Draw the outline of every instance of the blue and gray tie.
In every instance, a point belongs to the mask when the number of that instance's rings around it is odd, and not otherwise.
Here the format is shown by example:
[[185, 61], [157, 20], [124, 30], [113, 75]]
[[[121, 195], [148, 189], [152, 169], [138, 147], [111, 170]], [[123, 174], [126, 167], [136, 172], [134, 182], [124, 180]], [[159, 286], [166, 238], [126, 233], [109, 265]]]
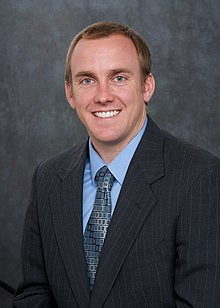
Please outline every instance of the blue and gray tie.
[[90, 288], [91, 290], [93, 286], [98, 265], [99, 257], [103, 246], [107, 231], [111, 218], [111, 189], [113, 185], [115, 179], [114, 177], [106, 166], [103, 166], [97, 173], [95, 178], [97, 182], [97, 189], [96, 196], [92, 212], [86, 227], [84, 235], [84, 246], [85, 254], [87, 265], [88, 276]]

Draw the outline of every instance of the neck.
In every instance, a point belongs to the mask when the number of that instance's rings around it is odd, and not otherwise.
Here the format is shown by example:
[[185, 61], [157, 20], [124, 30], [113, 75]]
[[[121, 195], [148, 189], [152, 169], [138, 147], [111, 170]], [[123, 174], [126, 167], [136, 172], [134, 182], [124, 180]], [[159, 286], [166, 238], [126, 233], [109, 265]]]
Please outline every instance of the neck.
[[119, 153], [123, 150], [126, 145], [122, 145], [116, 144], [115, 146], [111, 144], [107, 145], [109, 144], [102, 145], [104, 144], [99, 145], [98, 143], [93, 144], [93, 146], [96, 151], [102, 159], [106, 164], [110, 164]]

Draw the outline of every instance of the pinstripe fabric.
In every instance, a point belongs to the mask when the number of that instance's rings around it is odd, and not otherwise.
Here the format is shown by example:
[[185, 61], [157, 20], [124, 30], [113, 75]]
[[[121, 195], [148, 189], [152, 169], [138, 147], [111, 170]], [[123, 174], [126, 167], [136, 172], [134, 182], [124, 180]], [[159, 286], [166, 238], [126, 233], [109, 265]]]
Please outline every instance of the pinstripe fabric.
[[23, 277], [19, 285], [13, 307], [57, 307], [64, 308], [75, 307], [90, 308], [147, 307], [151, 308], [170, 307], [220, 307], [220, 198], [220, 161], [210, 154], [181, 141], [158, 129], [150, 118], [147, 130], [141, 141], [129, 167], [107, 234], [100, 258], [95, 284], [90, 298], [86, 275], [86, 265], [83, 250], [82, 219], [82, 180], [87, 151], [85, 147], [74, 148], [50, 159], [39, 166], [34, 177], [30, 205], [26, 215], [22, 258], [23, 262]]

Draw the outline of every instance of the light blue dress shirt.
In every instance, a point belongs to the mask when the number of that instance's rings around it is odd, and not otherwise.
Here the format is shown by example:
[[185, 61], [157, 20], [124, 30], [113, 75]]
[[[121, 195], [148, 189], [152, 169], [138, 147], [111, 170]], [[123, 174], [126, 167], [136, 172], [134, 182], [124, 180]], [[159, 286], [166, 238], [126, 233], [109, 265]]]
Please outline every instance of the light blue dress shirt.
[[[95, 199], [96, 194], [97, 186], [95, 179], [96, 174], [99, 169], [106, 164], [95, 150], [92, 145], [89, 139], [89, 157], [86, 162], [84, 173], [83, 186], [83, 233], [84, 233], [87, 223], [91, 214]], [[147, 126], [147, 116], [142, 128], [140, 131], [120, 153], [115, 157], [111, 163], [107, 165], [108, 168], [115, 178], [116, 179], [113, 185], [111, 192], [112, 210], [112, 214], [113, 214], [120, 191], [128, 168], [132, 158]]]

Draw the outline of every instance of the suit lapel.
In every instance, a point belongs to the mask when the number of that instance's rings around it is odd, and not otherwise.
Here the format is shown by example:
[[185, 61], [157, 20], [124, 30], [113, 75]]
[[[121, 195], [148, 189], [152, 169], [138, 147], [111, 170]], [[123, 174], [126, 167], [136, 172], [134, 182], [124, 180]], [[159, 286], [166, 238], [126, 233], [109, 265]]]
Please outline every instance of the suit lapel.
[[51, 196], [51, 209], [53, 218], [54, 228], [58, 244], [63, 261], [72, 289], [74, 295], [80, 307], [88, 307], [89, 303], [89, 292], [84, 254], [82, 224], [82, 190], [84, 167], [86, 156], [86, 148], [81, 152], [80, 150], [78, 157], [72, 157], [75, 163], [58, 173], [61, 180]]
[[94, 287], [92, 293], [90, 307], [102, 307], [110, 291], [119, 272], [128, 253], [139, 233], [148, 216], [153, 208], [156, 204], [157, 200], [149, 185], [164, 175], [163, 164], [163, 137], [156, 125], [149, 119], [147, 130], [144, 135], [132, 160], [123, 184], [117, 204], [107, 235], [100, 259]]

